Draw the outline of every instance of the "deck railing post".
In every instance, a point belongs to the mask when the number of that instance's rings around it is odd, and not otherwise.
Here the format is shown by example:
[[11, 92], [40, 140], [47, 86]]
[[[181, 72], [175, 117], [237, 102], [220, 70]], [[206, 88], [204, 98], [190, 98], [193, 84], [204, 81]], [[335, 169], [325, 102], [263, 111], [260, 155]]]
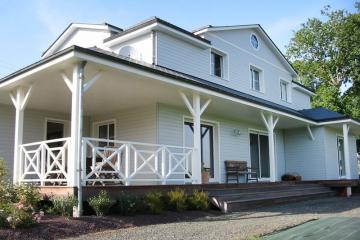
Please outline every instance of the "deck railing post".
[[129, 153], [130, 148], [129, 144], [126, 144], [125, 147], [125, 185], [128, 186], [129, 184], [130, 166], [130, 151]]
[[161, 168], [162, 184], [165, 185], [166, 183], [166, 158], [165, 160], [166, 156], [165, 148], [163, 145], [161, 152]]
[[46, 156], [46, 148], [44, 144], [41, 144], [40, 149], [40, 156], [41, 172], [41, 186], [44, 186], [45, 184], [46, 165], [47, 161]]

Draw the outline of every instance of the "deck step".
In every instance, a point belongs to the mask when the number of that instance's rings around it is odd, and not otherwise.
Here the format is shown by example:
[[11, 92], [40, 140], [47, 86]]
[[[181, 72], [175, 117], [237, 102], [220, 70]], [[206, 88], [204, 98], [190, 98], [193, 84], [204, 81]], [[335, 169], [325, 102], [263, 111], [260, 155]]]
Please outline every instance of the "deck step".
[[224, 213], [243, 210], [249, 210], [267, 205], [298, 201], [318, 198], [330, 196], [333, 196], [337, 193], [322, 184], [282, 184], [284, 185], [263, 186], [265, 187], [254, 186], [247, 188], [213, 189], [208, 191], [210, 200], [213, 205], [218, 208]]

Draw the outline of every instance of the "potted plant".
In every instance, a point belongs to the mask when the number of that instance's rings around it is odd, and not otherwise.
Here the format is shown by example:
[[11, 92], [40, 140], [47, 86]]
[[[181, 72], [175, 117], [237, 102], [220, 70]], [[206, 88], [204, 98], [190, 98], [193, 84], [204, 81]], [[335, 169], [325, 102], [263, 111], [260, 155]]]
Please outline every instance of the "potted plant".
[[210, 173], [209, 168], [205, 168], [205, 166], [203, 162], [202, 165], [202, 184], [207, 184], [209, 183]]

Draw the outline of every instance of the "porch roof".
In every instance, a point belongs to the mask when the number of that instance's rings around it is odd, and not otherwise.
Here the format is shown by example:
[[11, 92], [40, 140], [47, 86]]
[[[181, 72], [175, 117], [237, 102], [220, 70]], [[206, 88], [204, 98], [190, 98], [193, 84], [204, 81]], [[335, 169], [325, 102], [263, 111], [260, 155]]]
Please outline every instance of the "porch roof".
[[[35, 63], [17, 71], [1, 79], [0, 80], [0, 88], [8, 81], [29, 71], [69, 53], [79, 53], [88, 54], [92, 56], [122, 64], [152, 73], [158, 74], [179, 81], [213, 91], [251, 103], [295, 116], [316, 125], [319, 124], [323, 125], [330, 121], [341, 120], [347, 120], [353, 124], [360, 126], [360, 122], [358, 121], [334, 112], [339, 118], [334, 118], [318, 117], [318, 110], [306, 110], [298, 111], [251, 95], [208, 81], [204, 79], [187, 74], [167, 68], [138, 61], [98, 48], [84, 48], [76, 46], [73, 46], [56, 53]], [[325, 108], [322, 112], [325, 112]]]

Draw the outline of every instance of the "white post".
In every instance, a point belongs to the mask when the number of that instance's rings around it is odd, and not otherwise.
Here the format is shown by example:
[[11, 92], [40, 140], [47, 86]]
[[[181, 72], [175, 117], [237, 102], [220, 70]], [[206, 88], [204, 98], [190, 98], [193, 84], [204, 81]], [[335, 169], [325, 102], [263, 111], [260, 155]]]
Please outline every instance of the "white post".
[[202, 166], [201, 159], [201, 127], [200, 98], [199, 94], [195, 93], [193, 95], [193, 109], [194, 113], [193, 118], [193, 128], [194, 132], [193, 137], [194, 151], [193, 155], [192, 168], [192, 173], [193, 183], [197, 184], [201, 184], [201, 170]]
[[26, 90], [22, 87], [18, 87], [14, 92], [10, 94], [11, 99], [15, 108], [15, 125], [14, 148], [14, 156], [13, 183], [16, 184], [19, 182], [21, 172], [20, 171], [21, 160], [20, 157], [20, 150], [19, 146], [23, 143], [23, 134], [24, 114], [24, 110], [28, 101], [31, 91], [32, 87], [30, 87]]
[[268, 115], [266, 119], [263, 113], [261, 113], [262, 118], [266, 127], [268, 132], [269, 146], [269, 153], [270, 173], [270, 180], [271, 182], [275, 182], [276, 180], [276, 162], [275, 147], [274, 130], [279, 118], [274, 119], [273, 115], [271, 114]]
[[201, 184], [202, 179], [201, 176], [201, 170], [202, 166], [201, 157], [201, 116], [209, 105], [212, 99], [208, 99], [201, 107], [201, 99], [199, 93], [193, 93], [192, 105], [186, 95], [182, 92], [180, 92], [180, 96], [181, 96], [186, 106], [190, 112], [193, 118], [194, 131], [193, 138], [194, 149], [192, 155], [192, 183], [197, 184]]
[[343, 129], [344, 147], [344, 151], [345, 169], [346, 177], [347, 179], [351, 179], [350, 159], [349, 142], [349, 128], [348, 124], [343, 123]]

